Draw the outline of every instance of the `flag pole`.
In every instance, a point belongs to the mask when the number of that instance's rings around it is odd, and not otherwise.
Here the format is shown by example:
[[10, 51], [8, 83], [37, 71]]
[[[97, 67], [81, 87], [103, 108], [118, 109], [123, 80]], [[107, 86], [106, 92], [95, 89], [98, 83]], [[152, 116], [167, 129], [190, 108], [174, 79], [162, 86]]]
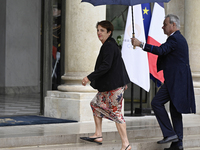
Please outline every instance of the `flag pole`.
[[[134, 106], [133, 107], [134, 103], [134, 93], [133, 95], [134, 91], [133, 87], [134, 85], [131, 81], [131, 116], [133, 116], [133, 112]], [[132, 38], [135, 38], [134, 25], [134, 19], [133, 10], [133, 6], [131, 6], [132, 14], [132, 29], [133, 33], [132, 34]], [[134, 48], [135, 50], [135, 45]]]
[[[133, 6], [131, 6], [132, 12], [132, 27], [133, 33], [132, 34], [132, 38], [135, 38], [134, 25], [134, 17], [133, 13], [134, 15], [133, 10]], [[135, 50], [135, 45], [134, 48]]]
[[133, 116], [134, 102], [134, 85], [131, 81], [131, 116]]

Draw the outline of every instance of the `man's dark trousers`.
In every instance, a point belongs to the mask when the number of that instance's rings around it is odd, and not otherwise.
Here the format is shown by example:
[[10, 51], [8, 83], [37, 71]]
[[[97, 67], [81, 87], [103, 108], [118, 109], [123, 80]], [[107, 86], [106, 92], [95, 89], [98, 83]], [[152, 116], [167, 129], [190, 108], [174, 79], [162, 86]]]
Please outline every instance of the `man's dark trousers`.
[[[169, 137], [175, 135], [177, 135], [179, 139], [179, 142], [173, 143], [173, 145], [182, 146], [183, 132], [182, 114], [178, 112], [177, 111], [170, 99], [170, 97], [169, 93], [165, 84], [164, 83], [156, 95], [153, 99], [151, 103], [152, 107], [161, 129], [164, 137]], [[168, 113], [167, 112], [164, 105], [166, 102], [170, 101], [170, 111], [172, 122], [172, 124], [171, 124]], [[172, 126], [173, 123], [173, 128]]]

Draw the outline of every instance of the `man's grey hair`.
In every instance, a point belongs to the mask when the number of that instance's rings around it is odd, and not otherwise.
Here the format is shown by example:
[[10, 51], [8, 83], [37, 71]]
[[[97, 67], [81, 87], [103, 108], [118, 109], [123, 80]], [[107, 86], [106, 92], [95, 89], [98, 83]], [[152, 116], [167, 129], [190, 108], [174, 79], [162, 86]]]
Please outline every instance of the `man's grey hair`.
[[180, 29], [180, 21], [178, 16], [171, 14], [169, 14], [164, 17], [167, 18], [169, 17], [170, 24], [175, 23], [177, 27], [177, 29]]

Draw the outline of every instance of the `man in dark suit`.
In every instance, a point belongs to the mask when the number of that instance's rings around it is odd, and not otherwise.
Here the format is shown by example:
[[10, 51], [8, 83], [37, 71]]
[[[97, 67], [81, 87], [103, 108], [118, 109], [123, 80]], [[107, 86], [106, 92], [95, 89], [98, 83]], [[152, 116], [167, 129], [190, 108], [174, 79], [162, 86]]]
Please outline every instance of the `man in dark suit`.
[[[195, 102], [193, 85], [190, 67], [189, 62], [188, 45], [186, 40], [180, 32], [180, 23], [179, 19], [176, 15], [168, 14], [165, 18], [162, 29], [166, 35], [168, 35], [167, 41], [160, 46], [159, 47], [147, 44], [144, 44], [136, 38], [132, 38], [132, 42], [133, 46], [139, 46], [145, 51], [158, 55], [157, 66], [157, 71], [163, 70], [164, 74], [165, 81], [156, 95], [153, 99], [151, 103], [152, 107], [161, 129], [164, 137], [164, 138], [156, 143], [160, 144], [172, 142], [170, 147], [163, 150], [183, 150], [183, 132], [182, 113], [196, 113], [196, 109]], [[171, 123], [168, 114], [164, 106], [169, 100], [170, 104], [170, 112], [172, 121], [172, 125]]]

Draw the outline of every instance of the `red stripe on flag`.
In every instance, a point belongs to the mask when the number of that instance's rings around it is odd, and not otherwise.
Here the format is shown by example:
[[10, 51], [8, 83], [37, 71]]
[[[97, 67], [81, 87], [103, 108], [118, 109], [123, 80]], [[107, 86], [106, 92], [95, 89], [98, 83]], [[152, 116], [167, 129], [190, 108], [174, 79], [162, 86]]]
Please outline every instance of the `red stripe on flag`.
[[[158, 72], [157, 71], [157, 60], [158, 56], [151, 53], [148, 53], [149, 66], [149, 70], [152, 75], [157, 79], [160, 80], [163, 84], [164, 82], [163, 72], [162, 70]], [[162, 45], [151, 37], [149, 36], [148, 35], [147, 44], [150, 44], [155, 46], [159, 46]]]
[[162, 45], [151, 37], [149, 36], [148, 35], [147, 44], [150, 44], [155, 46], [159, 46]]

